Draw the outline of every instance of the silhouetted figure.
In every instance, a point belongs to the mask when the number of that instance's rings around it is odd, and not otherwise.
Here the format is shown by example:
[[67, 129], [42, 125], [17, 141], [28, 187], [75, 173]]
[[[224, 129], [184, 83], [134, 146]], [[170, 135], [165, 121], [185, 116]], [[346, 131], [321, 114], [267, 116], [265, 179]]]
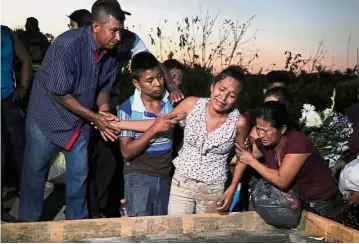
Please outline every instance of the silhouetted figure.
[[38, 21], [37, 19], [33, 17], [28, 17], [26, 23], [25, 28], [26, 30], [19, 35], [19, 38], [30, 54], [32, 58], [32, 62], [35, 64], [41, 64], [42, 61], [50, 44], [50, 43], [45, 35], [41, 32], [40, 31]]

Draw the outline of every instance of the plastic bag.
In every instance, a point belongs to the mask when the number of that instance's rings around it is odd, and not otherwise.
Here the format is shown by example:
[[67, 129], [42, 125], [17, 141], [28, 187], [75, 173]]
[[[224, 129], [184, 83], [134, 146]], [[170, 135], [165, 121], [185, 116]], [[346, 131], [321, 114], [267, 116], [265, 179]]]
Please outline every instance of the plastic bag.
[[281, 191], [272, 185], [268, 183], [262, 179], [257, 180], [251, 188], [251, 202], [255, 211], [257, 212], [266, 223], [274, 226], [280, 228], [296, 228], [299, 224], [302, 210], [301, 205], [301, 201], [297, 195], [293, 191], [285, 192]]
[[66, 162], [64, 154], [61, 152], [59, 152], [56, 156], [51, 159], [50, 168], [48, 175], [48, 181], [53, 183], [56, 184], [66, 184]]

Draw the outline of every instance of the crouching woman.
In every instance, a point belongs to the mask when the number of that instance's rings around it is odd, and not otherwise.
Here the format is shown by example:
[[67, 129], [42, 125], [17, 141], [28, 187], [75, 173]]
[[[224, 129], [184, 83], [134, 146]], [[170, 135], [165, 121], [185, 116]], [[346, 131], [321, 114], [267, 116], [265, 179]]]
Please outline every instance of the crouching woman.
[[[242, 147], [236, 144], [236, 154], [240, 162], [247, 164], [257, 171], [266, 181], [283, 191], [290, 189], [294, 190], [302, 201], [303, 209], [313, 212], [319, 215], [333, 220], [338, 222], [342, 222], [343, 211], [345, 207], [344, 201], [342, 199], [336, 182], [323, 158], [311, 142], [307, 136], [300, 132], [291, 129], [291, 124], [285, 106], [280, 103], [272, 101], [273, 102], [267, 102], [261, 107], [256, 120], [256, 131], [259, 137], [254, 142], [252, 149], [252, 153], [247, 151]], [[257, 159], [263, 157], [267, 163], [267, 166], [259, 162]]]

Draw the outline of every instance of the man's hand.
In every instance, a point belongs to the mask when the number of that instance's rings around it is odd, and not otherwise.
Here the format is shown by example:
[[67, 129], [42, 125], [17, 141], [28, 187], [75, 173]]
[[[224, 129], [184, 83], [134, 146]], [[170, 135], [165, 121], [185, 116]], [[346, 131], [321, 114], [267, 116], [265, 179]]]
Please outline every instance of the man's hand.
[[119, 121], [119, 119], [115, 116], [109, 113], [105, 112], [98, 112], [100, 113], [96, 114], [94, 120], [92, 121], [96, 128], [100, 130], [100, 133], [104, 140], [107, 141], [109, 140], [114, 141], [117, 139], [117, 134], [119, 131], [119, 129], [115, 127], [115, 126], [111, 124], [111, 121]]
[[16, 88], [13, 94], [13, 101], [21, 100], [25, 97], [27, 93], [27, 89], [24, 87], [22, 86], [20, 86]]
[[156, 134], [168, 131], [169, 130], [175, 126], [179, 122], [178, 119], [179, 115], [177, 114], [168, 114], [164, 115], [161, 115], [156, 118], [154, 124], [149, 128], [154, 131], [155, 135]]
[[223, 194], [219, 201], [217, 203], [217, 209], [219, 212], [223, 212], [227, 211], [230, 206], [232, 202], [235, 191], [236, 190], [232, 188], [234, 187], [229, 187]]
[[249, 152], [236, 143], [235, 146], [236, 155], [240, 162], [248, 165], [252, 165], [250, 164], [255, 160], [256, 160], [251, 152]]
[[174, 90], [176, 91], [172, 91], [169, 96], [169, 99], [172, 104], [179, 102], [184, 99], [184, 97], [183, 93], [179, 90]]
[[120, 119], [116, 116], [113, 114], [109, 112], [103, 111], [99, 111], [99, 114], [103, 115], [107, 117], [109, 121], [120, 121]]
[[351, 192], [349, 196], [349, 203], [350, 205], [359, 206], [359, 192]]

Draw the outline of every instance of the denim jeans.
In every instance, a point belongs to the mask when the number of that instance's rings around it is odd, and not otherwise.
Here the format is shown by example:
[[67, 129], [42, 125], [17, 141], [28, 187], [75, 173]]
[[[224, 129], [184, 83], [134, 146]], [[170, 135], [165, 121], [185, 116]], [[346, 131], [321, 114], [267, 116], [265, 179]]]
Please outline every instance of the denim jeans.
[[[2, 129], [1, 134], [1, 146], [2, 156], [1, 160], [2, 178], [2, 187], [5, 183], [5, 177], [11, 183], [16, 184], [20, 181], [21, 177], [22, 166], [24, 157], [25, 139], [25, 116], [24, 114], [18, 105], [18, 103], [12, 101], [13, 96], [11, 96], [1, 101], [1, 125]], [[7, 169], [11, 169], [10, 174], [4, 174], [5, 167]]]
[[[50, 159], [59, 147], [56, 145], [44, 135], [32, 117], [28, 115], [25, 128], [26, 134], [26, 143], [20, 196], [19, 221], [39, 221], [42, 213], [44, 198], [44, 188], [49, 168]], [[63, 151], [65, 156], [67, 169], [66, 174], [66, 206], [65, 215], [66, 219], [84, 219], [88, 217], [86, 193], [86, 180], [88, 171], [87, 160], [87, 142], [84, 137], [80, 135], [70, 151]]]
[[167, 215], [168, 209], [168, 205], [171, 182], [170, 178], [161, 179], [163, 178], [137, 173], [129, 173], [124, 176], [125, 182], [125, 197], [129, 205], [129, 216], [146, 216], [163, 215]]

